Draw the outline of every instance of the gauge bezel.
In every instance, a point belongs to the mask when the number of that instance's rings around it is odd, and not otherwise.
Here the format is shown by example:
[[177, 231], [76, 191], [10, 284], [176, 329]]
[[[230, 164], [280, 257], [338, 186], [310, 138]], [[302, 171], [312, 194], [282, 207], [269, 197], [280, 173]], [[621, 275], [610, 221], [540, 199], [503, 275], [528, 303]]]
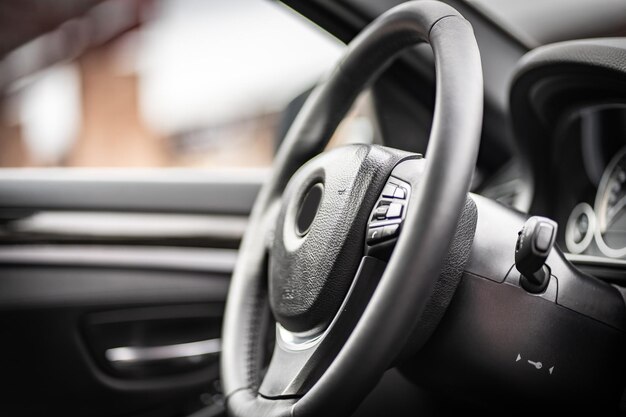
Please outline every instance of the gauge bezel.
[[[582, 202], [575, 206], [570, 215], [567, 222], [565, 232], [565, 240], [566, 246], [569, 252], [575, 254], [580, 254], [588, 248], [594, 238], [597, 223], [596, 219], [596, 215], [592, 207], [588, 203]], [[583, 214], [587, 215], [589, 224], [588, 225], [587, 231], [583, 238], [580, 242], [576, 242], [574, 238], [574, 229], [576, 220]]]
[[594, 235], [596, 244], [601, 252], [606, 256], [612, 258], [621, 258], [626, 256], [626, 247], [617, 249], [609, 247], [604, 240], [602, 235], [606, 226], [606, 209], [608, 196], [607, 191], [608, 183], [612, 176], [614, 170], [620, 160], [626, 156], [626, 147], [624, 147], [613, 156], [603, 173], [597, 191], [594, 204], [594, 209], [597, 220], [597, 227], [594, 228]]

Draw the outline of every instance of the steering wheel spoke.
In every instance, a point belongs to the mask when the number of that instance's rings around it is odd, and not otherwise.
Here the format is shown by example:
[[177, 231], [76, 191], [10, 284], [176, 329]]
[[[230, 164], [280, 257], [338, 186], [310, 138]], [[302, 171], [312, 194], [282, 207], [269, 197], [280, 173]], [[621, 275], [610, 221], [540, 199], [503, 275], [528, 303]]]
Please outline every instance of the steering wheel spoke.
[[362, 259], [356, 275], [339, 310], [327, 328], [320, 332], [305, 334], [291, 332], [280, 325], [276, 323], [276, 341], [272, 358], [258, 393], [267, 398], [291, 398], [303, 396], [311, 386], [332, 361], [347, 339], [362, 313], [385, 269], [386, 262], [366, 255]]

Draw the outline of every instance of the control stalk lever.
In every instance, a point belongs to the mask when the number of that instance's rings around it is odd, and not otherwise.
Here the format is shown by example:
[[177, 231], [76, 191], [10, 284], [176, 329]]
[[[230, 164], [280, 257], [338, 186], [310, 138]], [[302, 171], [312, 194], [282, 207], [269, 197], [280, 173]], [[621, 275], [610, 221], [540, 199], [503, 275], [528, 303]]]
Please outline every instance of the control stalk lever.
[[555, 242], [557, 227], [557, 223], [547, 218], [538, 216], [533, 216], [526, 221], [523, 228], [519, 231], [515, 251], [515, 265], [517, 269], [521, 274], [520, 283], [523, 288], [529, 292], [534, 293], [539, 293], [544, 291], [548, 284], [550, 279], [550, 270], [545, 264], [547, 258]]

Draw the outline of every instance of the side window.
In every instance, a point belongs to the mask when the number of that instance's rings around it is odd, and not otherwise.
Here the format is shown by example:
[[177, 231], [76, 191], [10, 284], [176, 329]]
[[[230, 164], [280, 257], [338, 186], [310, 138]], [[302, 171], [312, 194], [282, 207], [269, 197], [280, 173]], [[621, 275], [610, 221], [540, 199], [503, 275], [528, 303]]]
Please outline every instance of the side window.
[[[0, 63], [4, 72], [0, 119], [0, 167], [263, 167], [270, 164], [285, 121], [289, 117], [288, 104], [311, 87], [337, 62], [344, 48], [343, 44], [281, 4], [263, 0], [120, 1], [108, 0], [89, 10], [82, 16], [66, 23], [11, 52]], [[332, 142], [371, 141], [374, 136], [373, 126], [367, 117], [371, 104], [365, 95]]]

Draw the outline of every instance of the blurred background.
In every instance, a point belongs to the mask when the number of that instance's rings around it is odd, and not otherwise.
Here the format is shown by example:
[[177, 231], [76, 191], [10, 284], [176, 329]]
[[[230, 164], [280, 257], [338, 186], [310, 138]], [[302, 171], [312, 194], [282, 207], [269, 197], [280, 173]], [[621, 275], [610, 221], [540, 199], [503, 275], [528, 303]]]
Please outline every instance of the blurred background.
[[[0, 403], [0, 417], [27, 415], [176, 417], [222, 402], [216, 352], [131, 363], [109, 359], [106, 352], [113, 349], [156, 347], [219, 340], [225, 297], [249, 214], [279, 144], [309, 91], [338, 63], [346, 45], [282, 3], [274, 0], [0, 0], [0, 296], [3, 347], [0, 351], [0, 367], [8, 387]], [[508, 158], [513, 148], [507, 110], [510, 80], [516, 62], [528, 50], [550, 42], [600, 36], [626, 36], [626, 0], [466, 0], [462, 7], [479, 9], [489, 21], [472, 12], [485, 63], [487, 111], [485, 139], [474, 179], [477, 193], [511, 205], [523, 200], [526, 184], [517, 158]], [[407, 55], [396, 72], [392, 67], [372, 90], [361, 95], [330, 141], [330, 146], [352, 142], [382, 143], [382, 135], [396, 147], [424, 151], [432, 115], [432, 56], [427, 45], [424, 53]], [[330, 16], [319, 16], [319, 22], [340, 21], [333, 32], [348, 40], [363, 24], [402, 0], [319, 0]], [[424, 397], [398, 375], [381, 394], [385, 401], [372, 401], [361, 406], [372, 415], [400, 415], [383, 408], [400, 397], [422, 402]], [[291, 0], [292, 6], [306, 8], [312, 1]], [[572, 163], [572, 172], [583, 174], [579, 164]]]
[[314, 85], [336, 62], [342, 52], [342, 44], [282, 4], [255, 0], [171, 0], [45, 1], [28, 0], [21, 2], [2, 2], [0, 13], [12, 25], [1, 31], [0, 52], [4, 57], [0, 62], [0, 167], [263, 167], [269, 164], [282, 133], [282, 113], [290, 101]]
[[[27, 0], [0, 2], [0, 128], [0, 167], [267, 167], [290, 119], [298, 108], [288, 109], [289, 102], [312, 87], [338, 60], [345, 46], [279, 2], [252, 0], [59, 0], [55, 1]], [[621, 19], [626, 10], [624, 0], [543, 0], [539, 1], [497, 0], [468, 0], [530, 47], [550, 42], [599, 35], [626, 35]], [[374, 141], [375, 129], [367, 114], [368, 100], [364, 97], [338, 132], [334, 143]]]

